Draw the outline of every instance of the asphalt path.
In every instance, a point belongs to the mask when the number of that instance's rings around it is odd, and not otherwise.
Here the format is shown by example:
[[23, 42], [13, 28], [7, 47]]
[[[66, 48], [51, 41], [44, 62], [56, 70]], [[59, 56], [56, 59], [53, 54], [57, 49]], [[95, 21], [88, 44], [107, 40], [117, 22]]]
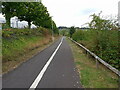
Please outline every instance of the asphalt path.
[[3, 75], [2, 78], [2, 84], [3, 88], [25, 88], [29, 89], [30, 87], [37, 88], [81, 88], [82, 86], [81, 87], [79, 76], [76, 70], [72, 53], [70, 47], [67, 42], [65, 38], [66, 37], [62, 37], [50, 46], [47, 48], [40, 52], [29, 60], [28, 60], [19, 66], [19, 67], [8, 73]]

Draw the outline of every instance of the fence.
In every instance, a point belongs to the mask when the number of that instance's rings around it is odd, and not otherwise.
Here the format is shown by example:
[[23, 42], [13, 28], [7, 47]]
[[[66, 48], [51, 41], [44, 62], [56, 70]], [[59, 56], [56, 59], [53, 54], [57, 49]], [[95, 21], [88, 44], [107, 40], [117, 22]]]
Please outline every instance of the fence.
[[98, 62], [102, 63], [102, 64], [112, 71], [117, 75], [120, 77], [120, 71], [110, 65], [96, 55], [89, 50], [79, 43], [70, 38], [68, 39], [71, 39], [72, 43], [73, 42], [82, 48], [88, 53], [93, 56], [96, 60], [96, 66], [98, 69]]

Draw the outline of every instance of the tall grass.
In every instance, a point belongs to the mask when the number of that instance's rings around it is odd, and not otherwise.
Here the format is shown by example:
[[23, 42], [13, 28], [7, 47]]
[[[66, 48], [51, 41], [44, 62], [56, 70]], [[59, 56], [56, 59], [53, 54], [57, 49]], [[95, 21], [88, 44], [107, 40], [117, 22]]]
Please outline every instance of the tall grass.
[[7, 72], [7, 71], [11, 70], [15, 67], [16, 67], [26, 60], [27, 60], [37, 53], [40, 50], [42, 50], [42, 48], [45, 48], [46, 44], [50, 43], [52, 39], [51, 38], [51, 34], [50, 30], [43, 28], [39, 28], [35, 29], [6, 29], [2, 31], [2, 61], [3, 65], [2, 67], [3, 73]]
[[40, 29], [31, 29], [33, 30], [27, 29], [11, 29], [3, 30], [2, 33], [3, 38], [2, 39], [2, 49], [3, 63], [14, 60], [18, 60], [17, 59], [20, 55], [24, 55], [24, 54], [32, 49], [36, 48], [37, 47], [42, 43], [42, 39], [46, 37], [49, 37], [50, 35], [50, 31], [43, 28], [38, 28]]
[[13, 40], [8, 40], [3, 38], [2, 48], [3, 52], [2, 50], [3, 58], [3, 63], [9, 61], [13, 60], [17, 60], [17, 57], [20, 55], [24, 55], [24, 53], [28, 52], [29, 48], [33, 48], [35, 47], [31, 47], [32, 43], [36, 44], [35, 43], [39, 40], [43, 38], [39, 36], [35, 37], [30, 37], [22, 36], [18, 38]]

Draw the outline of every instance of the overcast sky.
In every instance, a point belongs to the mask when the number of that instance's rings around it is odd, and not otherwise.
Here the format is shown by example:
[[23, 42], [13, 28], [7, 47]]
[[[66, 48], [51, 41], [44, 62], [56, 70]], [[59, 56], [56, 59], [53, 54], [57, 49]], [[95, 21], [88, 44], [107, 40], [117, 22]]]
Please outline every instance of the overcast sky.
[[89, 17], [90, 15], [95, 13], [98, 14], [101, 10], [102, 12], [102, 16], [107, 16], [105, 17], [113, 15], [114, 16], [118, 14], [118, 3], [120, 0], [42, 0], [42, 2], [47, 8], [51, 16], [53, 16], [53, 19], [57, 25], [58, 26], [68, 26], [68, 27], [72, 26], [76, 26], [80, 27], [85, 23], [89, 22], [91, 19]]
[[[42, 0], [42, 2], [47, 8], [50, 14], [50, 16], [53, 16], [53, 20], [54, 20], [57, 26], [66, 26], [68, 27], [73, 26], [80, 27], [84, 24], [90, 21], [92, 19], [89, 16], [92, 14], [96, 13], [97, 15], [101, 10], [102, 12], [102, 16], [108, 17], [117, 15], [118, 13], [118, 3], [120, 0]], [[0, 18], [3, 17], [0, 13]]]

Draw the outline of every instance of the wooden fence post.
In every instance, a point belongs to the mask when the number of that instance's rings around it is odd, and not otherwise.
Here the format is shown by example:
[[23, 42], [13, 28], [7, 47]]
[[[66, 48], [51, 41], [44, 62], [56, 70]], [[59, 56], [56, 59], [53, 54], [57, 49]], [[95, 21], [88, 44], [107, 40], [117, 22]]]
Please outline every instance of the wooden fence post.
[[88, 58], [88, 52], [86, 50], [86, 54]]
[[98, 69], [99, 68], [98, 63], [99, 65], [99, 61], [97, 60], [97, 56], [95, 57], [96, 61], [96, 68]]

